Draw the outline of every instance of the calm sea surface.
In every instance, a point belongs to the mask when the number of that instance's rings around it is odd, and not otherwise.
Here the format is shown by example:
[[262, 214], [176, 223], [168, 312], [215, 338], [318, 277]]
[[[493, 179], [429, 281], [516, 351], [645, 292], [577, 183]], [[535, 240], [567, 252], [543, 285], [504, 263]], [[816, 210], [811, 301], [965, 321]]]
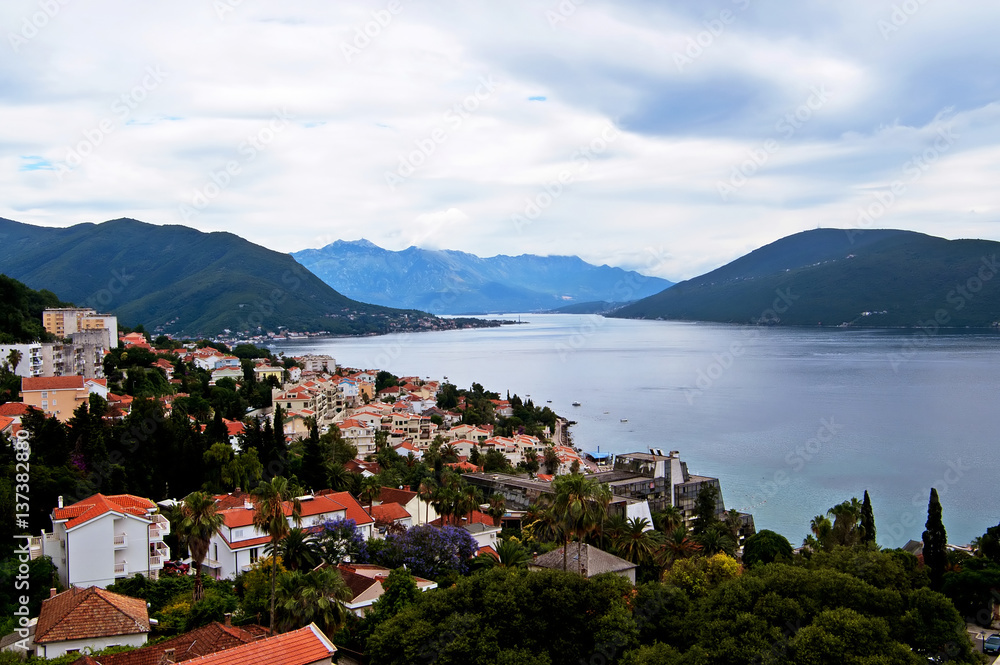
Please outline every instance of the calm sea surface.
[[281, 342], [273, 347], [288, 354], [327, 353], [346, 366], [386, 369], [395, 374], [447, 379], [463, 388], [476, 381], [493, 391], [527, 396], [577, 423], [571, 429], [575, 444], [585, 450], [620, 453], [652, 449], [679, 450], [692, 473], [720, 477], [726, 506], [753, 512], [758, 529], [774, 529], [797, 545], [808, 533], [810, 519], [843, 500], [871, 492], [880, 544], [890, 548], [921, 537], [930, 487], [939, 489], [950, 543], [966, 543], [1000, 521], [1000, 334], [857, 330], [807, 330], [606, 319], [597, 316], [523, 314], [524, 324], [488, 329]]

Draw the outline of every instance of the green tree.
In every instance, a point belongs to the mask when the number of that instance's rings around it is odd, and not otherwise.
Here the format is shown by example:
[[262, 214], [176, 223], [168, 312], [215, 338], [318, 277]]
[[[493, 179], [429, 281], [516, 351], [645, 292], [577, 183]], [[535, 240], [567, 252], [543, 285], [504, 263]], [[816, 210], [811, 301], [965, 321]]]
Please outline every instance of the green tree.
[[747, 539], [744, 544], [743, 561], [745, 566], [749, 567], [759, 564], [766, 564], [783, 560], [791, 560], [793, 549], [788, 540], [783, 536], [773, 531], [763, 529]]
[[353, 594], [336, 568], [326, 567], [312, 570], [307, 573], [291, 571], [282, 574], [277, 600], [277, 626], [282, 633], [315, 623], [326, 635], [334, 635], [347, 620], [348, 611], [344, 603], [352, 598]]
[[291, 571], [310, 570], [320, 563], [320, 554], [315, 540], [310, 534], [300, 527], [292, 527], [282, 540], [279, 547], [279, 553], [286, 568]]
[[203, 492], [193, 492], [185, 497], [181, 508], [181, 519], [178, 531], [180, 537], [192, 556], [196, 572], [193, 599], [196, 603], [204, 598], [204, 590], [201, 569], [208, 552], [210, 540], [223, 523], [223, 517], [217, 510], [217, 506], [213, 497]]
[[302, 460], [301, 479], [306, 486], [314, 490], [325, 489], [330, 486], [329, 457], [329, 451], [322, 441], [318, 431], [318, 427], [315, 417], [310, 422], [310, 433], [304, 444]]
[[553, 508], [558, 518], [564, 525], [564, 572], [568, 567], [568, 545], [571, 538], [575, 537], [580, 541], [583, 537], [598, 526], [606, 515], [607, 502], [610, 498], [608, 490], [595, 480], [580, 474], [566, 474], [555, 478], [552, 484], [552, 489], [554, 493]]
[[614, 542], [614, 548], [619, 556], [637, 565], [643, 565], [651, 562], [660, 544], [660, 540], [656, 531], [652, 529], [650, 522], [644, 518], [638, 517], [628, 519], [624, 529], [615, 535]]
[[699, 490], [695, 501], [694, 512], [695, 520], [692, 527], [693, 535], [698, 536], [707, 532], [718, 522], [719, 489], [716, 485], [703, 484]]
[[[262, 483], [254, 492], [257, 498], [253, 519], [253, 524], [256, 529], [269, 537], [270, 541], [269, 549], [273, 559], [277, 559], [279, 544], [290, 530], [288, 516], [298, 526], [301, 522], [301, 503], [295, 498], [287, 479], [276, 475], [271, 481]], [[275, 595], [277, 566], [271, 566], [271, 588], [270, 627], [273, 632], [275, 628]]]
[[861, 512], [861, 520], [860, 524], [861, 542], [870, 545], [876, 544], [876, 529], [871, 501], [868, 491], [865, 489]]
[[944, 574], [947, 563], [947, 537], [942, 518], [942, 509], [936, 488], [931, 488], [928, 509], [928, 517], [925, 525], [926, 529], [922, 534], [924, 563], [928, 570], [932, 589], [939, 591], [942, 587]]

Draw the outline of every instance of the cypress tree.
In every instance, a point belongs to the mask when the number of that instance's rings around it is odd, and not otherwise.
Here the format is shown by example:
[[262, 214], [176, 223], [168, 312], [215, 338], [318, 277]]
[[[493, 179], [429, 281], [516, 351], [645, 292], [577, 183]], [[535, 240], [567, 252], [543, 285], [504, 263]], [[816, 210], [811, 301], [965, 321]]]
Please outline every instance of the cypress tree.
[[946, 551], [947, 537], [942, 518], [942, 509], [936, 489], [932, 487], [930, 495], [926, 528], [922, 535], [924, 564], [928, 569], [932, 589], [937, 591], [941, 590], [947, 558]]
[[874, 544], [876, 539], [876, 529], [871, 502], [868, 491], [866, 489], [864, 496], [862, 507], [860, 527], [861, 525], [861, 542], [867, 544]]

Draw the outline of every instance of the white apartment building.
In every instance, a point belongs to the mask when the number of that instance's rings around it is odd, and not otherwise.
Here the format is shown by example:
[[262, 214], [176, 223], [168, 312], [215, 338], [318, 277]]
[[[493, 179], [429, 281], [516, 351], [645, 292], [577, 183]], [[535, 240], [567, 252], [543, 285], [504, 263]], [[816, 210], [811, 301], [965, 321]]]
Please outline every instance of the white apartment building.
[[43, 555], [50, 556], [58, 571], [60, 582], [63, 586], [104, 587], [137, 573], [155, 579], [170, 555], [170, 550], [163, 540], [170, 531], [169, 521], [157, 512], [157, 505], [148, 499], [132, 495], [96, 495], [64, 507], [60, 496], [58, 506], [52, 513], [53, 531], [31, 539], [32, 558]]

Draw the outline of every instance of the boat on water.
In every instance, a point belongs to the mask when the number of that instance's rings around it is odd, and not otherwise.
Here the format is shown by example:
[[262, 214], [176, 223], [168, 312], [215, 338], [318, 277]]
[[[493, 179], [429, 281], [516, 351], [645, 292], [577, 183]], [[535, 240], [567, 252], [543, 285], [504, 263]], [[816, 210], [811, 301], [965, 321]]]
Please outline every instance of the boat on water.
[[581, 403], [577, 401], [572, 402], [572, 406], [577, 407], [581, 406]]
[[628, 421], [628, 419], [627, 418], [623, 418], [619, 420], [621, 421], [619, 422], [623, 423], [627, 423]]

